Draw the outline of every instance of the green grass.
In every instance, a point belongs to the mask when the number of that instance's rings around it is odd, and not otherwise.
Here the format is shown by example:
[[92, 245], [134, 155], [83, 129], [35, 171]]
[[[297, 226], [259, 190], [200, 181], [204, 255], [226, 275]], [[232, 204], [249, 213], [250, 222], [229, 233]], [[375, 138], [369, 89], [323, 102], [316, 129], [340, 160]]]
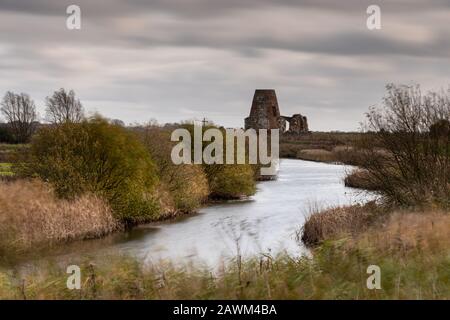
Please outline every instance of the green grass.
[[[165, 265], [145, 269], [139, 261], [125, 257], [109, 257], [93, 264], [87, 262], [81, 263], [82, 290], [70, 290], [66, 288], [67, 275], [63, 267], [52, 264], [39, 267], [40, 271], [16, 278], [5, 272], [0, 272], [0, 298], [13, 299], [187, 299], [450, 299], [450, 256], [444, 254], [425, 257], [419, 254], [405, 258], [391, 257], [374, 253], [368, 248], [356, 248], [349, 251], [344, 249], [346, 240], [325, 243], [316, 251], [313, 259], [304, 257], [298, 258], [283, 256], [273, 259], [267, 257], [245, 261], [240, 269], [236, 263], [231, 263], [225, 271], [215, 274], [201, 268], [187, 270]], [[381, 290], [369, 290], [365, 284], [369, 276], [366, 272], [368, 265], [377, 264], [381, 269]]]
[[13, 176], [14, 174], [12, 170], [11, 171], [12, 164], [10, 163], [0, 163], [0, 176]]

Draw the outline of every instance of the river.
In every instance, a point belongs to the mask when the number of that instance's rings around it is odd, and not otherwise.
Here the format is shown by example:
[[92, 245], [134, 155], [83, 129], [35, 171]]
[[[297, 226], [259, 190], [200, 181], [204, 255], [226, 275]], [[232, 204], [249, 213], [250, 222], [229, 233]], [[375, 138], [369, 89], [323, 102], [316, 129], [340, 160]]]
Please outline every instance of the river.
[[117, 233], [102, 239], [83, 241], [54, 248], [44, 254], [38, 253], [39, 257], [64, 257], [70, 260], [74, 257], [95, 257], [106, 253], [115, 252], [130, 254], [139, 258], [145, 263], [157, 263], [161, 260], [184, 264], [199, 263], [208, 266], [217, 266], [239, 253], [244, 257], [265, 253], [273, 256], [279, 253], [300, 254], [309, 252], [295, 238], [312, 208], [325, 208], [330, 206], [343, 205], [367, 201], [371, 196], [366, 193], [344, 186], [343, 177], [351, 167], [298, 160], [282, 159], [277, 180], [258, 183], [256, 194], [249, 199], [212, 205], [201, 209], [198, 214], [188, 216], [165, 222], [143, 225], [126, 232]]

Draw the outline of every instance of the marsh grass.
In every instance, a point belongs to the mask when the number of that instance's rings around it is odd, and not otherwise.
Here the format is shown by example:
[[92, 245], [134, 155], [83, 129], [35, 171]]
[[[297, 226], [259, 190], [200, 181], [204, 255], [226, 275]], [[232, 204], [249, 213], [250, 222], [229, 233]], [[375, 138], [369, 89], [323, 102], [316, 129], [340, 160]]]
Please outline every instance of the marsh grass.
[[299, 159], [311, 161], [328, 162], [332, 162], [336, 161], [332, 151], [330, 151], [323, 149], [306, 149], [299, 151], [297, 154], [297, 158]]
[[333, 147], [330, 150], [321, 148], [305, 149], [296, 150], [294, 158], [308, 161], [312, 161], [328, 163], [339, 163], [351, 165], [358, 165], [360, 156], [357, 150], [356, 150], [351, 146], [342, 145]]
[[357, 149], [354, 147], [364, 134], [362, 133], [322, 132], [313, 132], [309, 134], [297, 136], [285, 136], [281, 137], [280, 146], [280, 157], [285, 158], [290, 158], [330, 163], [342, 163], [352, 165], [360, 165], [360, 155]]
[[92, 195], [85, 195], [70, 201], [57, 199], [50, 187], [43, 182], [35, 181], [17, 180], [17, 181], [0, 183], [0, 251], [3, 255], [12, 254], [45, 245], [51, 245], [56, 243], [70, 240], [91, 238], [98, 237], [111, 232], [119, 227], [118, 221], [114, 218], [108, 205], [101, 199]]
[[[199, 267], [178, 267], [168, 264], [145, 266], [138, 260], [123, 256], [112, 256], [93, 263], [89, 261], [80, 263], [82, 270], [82, 290], [67, 290], [66, 285], [67, 275], [64, 268], [55, 264], [49, 264], [24, 274], [0, 271], [0, 297], [12, 299], [105, 299], [450, 299], [450, 273], [449, 236], [450, 217], [447, 212], [425, 212], [398, 212], [387, 218], [383, 224], [378, 224], [359, 234], [349, 235], [333, 240], [327, 240], [314, 249], [311, 257], [295, 257], [284, 255], [273, 257], [262, 255], [238, 264], [233, 261], [215, 272]], [[381, 269], [381, 290], [369, 290], [366, 285], [367, 277], [367, 266], [377, 264]]]
[[383, 210], [373, 202], [363, 205], [356, 204], [351, 206], [335, 207], [324, 210], [319, 210], [311, 212], [307, 218], [299, 236], [304, 244], [308, 246], [315, 246], [326, 240], [333, 239], [362, 232], [366, 230], [377, 220], [379, 221], [384, 217]]
[[380, 190], [383, 187], [379, 185], [376, 185], [376, 181], [372, 180], [371, 176], [366, 170], [357, 168], [359, 169], [355, 169], [350, 172], [345, 176], [344, 181], [345, 186], [355, 188], [374, 191]]
[[12, 176], [14, 174], [11, 169], [12, 165], [11, 163], [0, 163], [0, 177], [3, 176]]

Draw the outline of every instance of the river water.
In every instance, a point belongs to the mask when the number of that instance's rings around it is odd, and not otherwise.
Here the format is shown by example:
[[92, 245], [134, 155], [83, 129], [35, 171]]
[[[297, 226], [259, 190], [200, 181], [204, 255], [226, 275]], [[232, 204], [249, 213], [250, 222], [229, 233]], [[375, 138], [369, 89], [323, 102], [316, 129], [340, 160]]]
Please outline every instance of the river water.
[[104, 253], [115, 252], [130, 254], [141, 259], [146, 263], [157, 263], [162, 260], [178, 264], [201, 264], [212, 267], [217, 266], [240, 253], [244, 257], [265, 254], [275, 255], [284, 252], [291, 254], [307, 254], [308, 250], [296, 240], [296, 236], [312, 208], [325, 208], [330, 206], [343, 205], [367, 201], [371, 196], [366, 193], [344, 186], [343, 177], [351, 168], [346, 166], [320, 163], [298, 160], [282, 159], [277, 180], [258, 183], [256, 194], [247, 200], [216, 204], [203, 208], [197, 214], [170, 221], [140, 226], [129, 231], [115, 234], [103, 239], [83, 241], [53, 249], [44, 255], [69, 258], [90, 256], [94, 258]]

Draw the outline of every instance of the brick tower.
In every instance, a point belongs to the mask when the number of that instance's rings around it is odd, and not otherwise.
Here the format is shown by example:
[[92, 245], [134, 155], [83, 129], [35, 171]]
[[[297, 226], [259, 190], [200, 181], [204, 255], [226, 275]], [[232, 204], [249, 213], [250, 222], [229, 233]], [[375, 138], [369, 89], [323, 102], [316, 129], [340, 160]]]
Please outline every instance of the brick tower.
[[280, 128], [280, 113], [277, 99], [276, 95], [275, 90], [271, 89], [257, 89], [255, 91], [251, 108], [249, 117], [245, 118], [245, 128], [262, 129], [275, 129]]

